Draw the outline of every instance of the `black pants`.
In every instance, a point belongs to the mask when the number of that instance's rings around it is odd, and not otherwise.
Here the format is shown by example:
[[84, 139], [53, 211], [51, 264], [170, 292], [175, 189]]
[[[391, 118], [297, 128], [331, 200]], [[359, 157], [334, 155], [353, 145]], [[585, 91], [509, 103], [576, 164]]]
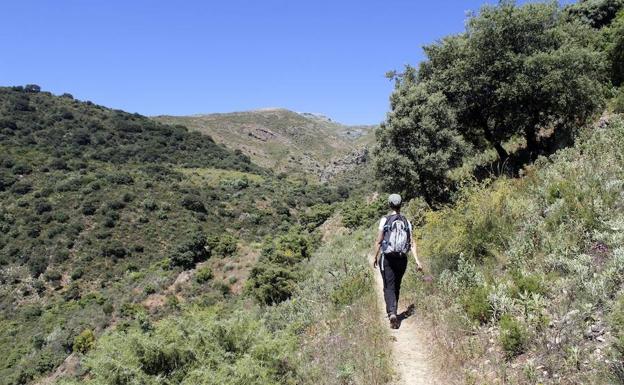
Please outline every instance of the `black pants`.
[[407, 266], [407, 256], [400, 256], [382, 255], [380, 265], [380, 269], [383, 280], [384, 290], [384, 297], [386, 305], [386, 309], [388, 316], [397, 314], [397, 309], [399, 297], [401, 282]]

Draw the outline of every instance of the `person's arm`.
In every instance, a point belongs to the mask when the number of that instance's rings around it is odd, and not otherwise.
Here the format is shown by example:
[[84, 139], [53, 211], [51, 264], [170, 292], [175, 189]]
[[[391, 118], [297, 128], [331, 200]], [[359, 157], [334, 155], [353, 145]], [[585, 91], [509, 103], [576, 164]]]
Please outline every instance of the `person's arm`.
[[418, 271], [423, 271], [423, 269], [422, 265], [419, 260], [417, 248], [416, 241], [412, 239], [411, 246], [411, 251], [414, 257], [417, 267]]
[[374, 249], [375, 249], [374, 254], [374, 258], [373, 267], [376, 268], [378, 263], [378, 259], [381, 248], [381, 246], [383, 239], [383, 229], [382, 231], [378, 231], [378, 235], [375, 242]]

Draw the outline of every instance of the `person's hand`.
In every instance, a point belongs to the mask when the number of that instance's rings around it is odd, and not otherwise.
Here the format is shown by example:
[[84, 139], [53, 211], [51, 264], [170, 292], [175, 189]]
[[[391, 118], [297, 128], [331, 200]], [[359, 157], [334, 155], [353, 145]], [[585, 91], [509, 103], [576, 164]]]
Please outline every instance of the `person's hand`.
[[378, 265], [378, 263], [377, 258], [374, 258], [373, 264], [373, 268], [376, 269]]
[[421, 264], [417, 262], [417, 269], [419, 272], [423, 272], [424, 270]]

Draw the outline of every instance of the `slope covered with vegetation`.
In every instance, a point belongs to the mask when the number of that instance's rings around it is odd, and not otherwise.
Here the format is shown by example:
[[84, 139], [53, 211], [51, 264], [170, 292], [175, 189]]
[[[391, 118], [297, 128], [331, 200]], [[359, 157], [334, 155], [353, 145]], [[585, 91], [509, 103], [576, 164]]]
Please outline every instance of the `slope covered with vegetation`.
[[[277, 177], [250, 162], [248, 158], [213, 142], [211, 138], [178, 126], [170, 126], [142, 117], [75, 100], [70, 95], [56, 96], [40, 91], [37, 86], [0, 88], [0, 305], [2, 312], [0, 319], [0, 384], [27, 383], [53, 370], [70, 354], [89, 350], [93, 340], [110, 327], [123, 330], [136, 323], [147, 325], [153, 320], [178, 311], [181, 303], [210, 305], [242, 290], [243, 282], [261, 251], [263, 241], [270, 245], [272, 238], [291, 232], [297, 233], [296, 226], [318, 220], [314, 205], [325, 205], [344, 198], [335, 188], [311, 185], [300, 179]], [[262, 278], [273, 279], [270, 273]]]
[[543, 383], [613, 384], [623, 382], [622, 317], [624, 298], [624, 269], [622, 227], [624, 212], [622, 185], [624, 178], [624, 159], [620, 151], [612, 151], [624, 145], [624, 119], [617, 117], [599, 127], [587, 131], [576, 147], [560, 151], [549, 159], [539, 158], [522, 179], [501, 178], [465, 187], [455, 204], [444, 209], [424, 213], [424, 225], [418, 231], [420, 249], [434, 276], [434, 285], [413, 280], [412, 298], [424, 314], [429, 315], [439, 346], [458, 367], [461, 382], [476, 383], [499, 381], [522, 384]]
[[[284, 109], [267, 109], [254, 111], [188, 116], [158, 116], [153, 118], [157, 121], [172, 124], [182, 124], [193, 130], [209, 135], [229, 148], [238, 150], [248, 156], [257, 164], [280, 172], [297, 173], [304, 173], [320, 176], [328, 170], [335, 162], [339, 162], [353, 153], [359, 153], [374, 141], [373, 126], [345, 126], [322, 116], [306, 113], [298, 113]], [[358, 165], [354, 163], [349, 171]]]
[[[34, 86], [0, 88], [0, 354], [0, 384], [28, 384], [46, 377], [70, 357], [51, 380], [63, 384], [354, 384], [381, 384], [393, 381], [387, 331], [379, 322], [367, 254], [375, 232], [374, 223], [385, 210], [384, 199], [362, 199], [372, 191], [370, 169], [344, 174], [329, 185], [319, 185], [300, 175], [317, 171], [345, 152], [367, 143], [370, 137], [316, 117], [278, 110], [204, 116], [147, 118], [74, 100], [70, 95], [54, 96]], [[552, 2], [517, 6], [507, 0], [469, 16], [466, 33], [450, 36], [425, 48], [426, 60], [418, 67], [389, 75], [397, 81], [387, 119], [376, 132], [375, 169], [382, 190], [400, 192], [411, 199], [405, 210], [416, 226], [420, 251], [433, 280], [422, 280], [410, 269], [403, 291], [427, 326], [448, 370], [458, 383], [577, 384], [624, 383], [624, 256], [622, 187], [624, 160], [619, 150], [624, 144], [622, 50], [624, 42], [624, 3], [620, 0], [586, 0], [563, 8]]]
[[[324, 245], [312, 254], [310, 260], [301, 264], [302, 279], [294, 285], [292, 297], [271, 306], [255, 305], [243, 301], [215, 307], [185, 306], [180, 315], [171, 316], [152, 324], [134, 324], [129, 329], [110, 331], [98, 340], [95, 348], [85, 356], [84, 362], [90, 376], [80, 380], [65, 378], [59, 384], [120, 384], [125, 383], [160, 384], [312, 384], [360, 383], [377, 384], [387, 383], [392, 378], [387, 331], [379, 324], [370, 268], [365, 256], [374, 235], [365, 229], [350, 234], [343, 228], [334, 224], [330, 229], [332, 234], [324, 239]], [[341, 250], [341, 258], [336, 258], [335, 250]]]
[[421, 280], [413, 275], [406, 277], [408, 300], [414, 301], [456, 383], [567, 384], [603, 384], [624, 383], [622, 332], [624, 280], [621, 227], [624, 204], [622, 199], [624, 124], [621, 114], [621, 58], [624, 35], [624, 1], [596, 0], [561, 7], [552, 2], [516, 6], [511, 1], [485, 7], [469, 18], [466, 33], [447, 37], [425, 49], [427, 58], [418, 69], [408, 66], [403, 74], [392, 73], [397, 85], [391, 99], [391, 111], [378, 133], [376, 168], [383, 187], [413, 197], [407, 212], [420, 225], [417, 231], [419, 248], [433, 279]]

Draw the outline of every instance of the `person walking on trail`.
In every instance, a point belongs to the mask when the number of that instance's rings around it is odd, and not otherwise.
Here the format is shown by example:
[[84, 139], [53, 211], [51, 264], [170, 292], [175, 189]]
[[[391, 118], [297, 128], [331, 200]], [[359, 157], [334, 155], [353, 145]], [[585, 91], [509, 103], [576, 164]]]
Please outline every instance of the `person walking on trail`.
[[378, 234], [376, 240], [373, 267], [379, 266], [383, 281], [383, 287], [387, 313], [391, 328], [396, 329], [400, 326], [397, 316], [397, 311], [401, 282], [403, 276], [406, 270], [408, 260], [407, 255], [411, 250], [418, 270], [423, 271], [422, 266], [418, 258], [416, 243], [412, 238], [412, 225], [400, 212], [403, 198], [398, 194], [390, 194], [388, 200], [389, 206], [392, 211], [389, 215], [382, 217], [379, 223]]

